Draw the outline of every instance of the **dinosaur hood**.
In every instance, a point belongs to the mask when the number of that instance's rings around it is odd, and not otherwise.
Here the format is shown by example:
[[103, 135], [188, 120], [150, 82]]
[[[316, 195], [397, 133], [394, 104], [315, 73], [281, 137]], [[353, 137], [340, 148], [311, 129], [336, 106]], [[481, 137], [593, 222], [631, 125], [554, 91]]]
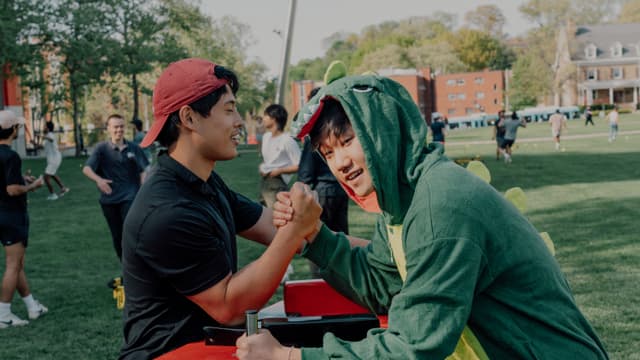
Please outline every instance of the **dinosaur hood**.
[[[411, 202], [416, 183], [422, 172], [425, 156], [430, 152], [436, 151], [442, 153], [442, 147], [434, 144], [427, 146], [426, 139], [427, 131], [425, 122], [418, 108], [405, 88], [393, 80], [375, 75], [362, 75], [341, 78], [322, 88], [306, 105], [294, 120], [291, 130], [294, 136], [302, 138], [312, 129], [323, 108], [323, 102], [330, 97], [339, 101], [344, 109], [363, 148], [367, 165], [372, 177], [378, 204], [388, 224], [397, 224], [401, 223]], [[342, 184], [346, 191], [362, 207], [373, 199], [358, 198], [348, 187]]]

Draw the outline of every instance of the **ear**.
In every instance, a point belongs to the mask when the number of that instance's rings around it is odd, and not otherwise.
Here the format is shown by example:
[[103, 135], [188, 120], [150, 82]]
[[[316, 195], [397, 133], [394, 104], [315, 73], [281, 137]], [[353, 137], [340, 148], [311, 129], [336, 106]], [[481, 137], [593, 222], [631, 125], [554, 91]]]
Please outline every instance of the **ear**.
[[194, 121], [195, 112], [190, 106], [186, 105], [185, 105], [181, 107], [179, 111], [180, 125], [185, 128], [192, 129], [190, 130], [195, 130]]

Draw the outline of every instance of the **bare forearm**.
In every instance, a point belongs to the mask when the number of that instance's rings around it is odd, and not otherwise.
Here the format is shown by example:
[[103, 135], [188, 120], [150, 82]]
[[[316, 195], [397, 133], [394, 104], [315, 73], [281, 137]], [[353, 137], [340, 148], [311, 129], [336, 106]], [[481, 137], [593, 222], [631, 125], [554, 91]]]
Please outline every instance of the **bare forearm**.
[[84, 166], [82, 170], [83, 174], [87, 177], [95, 182], [97, 182], [102, 178], [94, 172], [89, 166]]
[[303, 236], [296, 233], [296, 227], [290, 224], [284, 226], [278, 230], [272, 242], [263, 254], [256, 260], [232, 276], [227, 286], [225, 301], [229, 309], [234, 309], [230, 314], [229, 324], [237, 324], [244, 322], [244, 311], [248, 309], [259, 309], [269, 300], [279, 285], [289, 263], [298, 249], [300, 244], [303, 240]]
[[6, 191], [8, 195], [13, 197], [22, 195], [37, 188], [33, 182], [32, 184], [24, 185], [13, 184], [6, 187]]

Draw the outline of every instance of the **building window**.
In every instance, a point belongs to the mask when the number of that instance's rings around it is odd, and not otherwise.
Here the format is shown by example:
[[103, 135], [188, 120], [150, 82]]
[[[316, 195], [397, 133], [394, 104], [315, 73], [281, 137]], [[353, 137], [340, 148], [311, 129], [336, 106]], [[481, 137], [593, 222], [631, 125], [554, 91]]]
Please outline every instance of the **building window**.
[[494, 99], [493, 103], [495, 104], [493, 105], [497, 105], [498, 103], [498, 99]]
[[457, 98], [462, 100], [466, 99], [466, 97], [465, 93], [459, 93], [457, 96]]
[[497, 84], [494, 84], [493, 86], [493, 90], [497, 90]]
[[472, 114], [476, 111], [475, 108], [473, 108], [469, 107], [465, 109], [466, 114]]
[[474, 95], [476, 95], [476, 99], [483, 99], [484, 97], [484, 92], [478, 92]]
[[594, 59], [596, 58], [597, 50], [596, 46], [593, 44], [589, 44], [585, 49], [585, 57], [588, 59]]
[[621, 57], [622, 55], [622, 46], [620, 42], [616, 42], [611, 48], [611, 56], [614, 57]]
[[447, 110], [448, 115], [454, 115], [456, 113], [456, 109], [455, 108], [451, 108]]
[[597, 69], [590, 69], [588, 70], [587, 71], [587, 80], [597, 80]]
[[456, 94], [448, 94], [448, 99], [451, 100], [456, 100], [457, 97]]
[[614, 67], [616, 68], [612, 68], [612, 79], [622, 79], [623, 77], [623, 69], [620, 67]]
[[449, 79], [448, 81], [447, 79], [447, 84], [448, 86], [452, 86], [456, 84], [456, 80], [454, 79]]
[[465, 84], [465, 80], [463, 79], [458, 79], [457, 81], [457, 85], [459, 86], [463, 86]]
[[484, 83], [484, 78], [480, 77], [476, 77], [474, 80], [474, 81], [476, 84], [480, 84]]

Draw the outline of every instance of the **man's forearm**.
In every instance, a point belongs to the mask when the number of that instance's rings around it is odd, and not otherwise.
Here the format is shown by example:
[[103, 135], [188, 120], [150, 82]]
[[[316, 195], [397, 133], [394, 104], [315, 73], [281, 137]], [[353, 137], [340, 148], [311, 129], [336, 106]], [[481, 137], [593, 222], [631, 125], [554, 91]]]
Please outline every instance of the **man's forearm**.
[[97, 182], [102, 178], [94, 172], [89, 166], [84, 166], [82, 170], [83, 174], [87, 177], [95, 182]]

